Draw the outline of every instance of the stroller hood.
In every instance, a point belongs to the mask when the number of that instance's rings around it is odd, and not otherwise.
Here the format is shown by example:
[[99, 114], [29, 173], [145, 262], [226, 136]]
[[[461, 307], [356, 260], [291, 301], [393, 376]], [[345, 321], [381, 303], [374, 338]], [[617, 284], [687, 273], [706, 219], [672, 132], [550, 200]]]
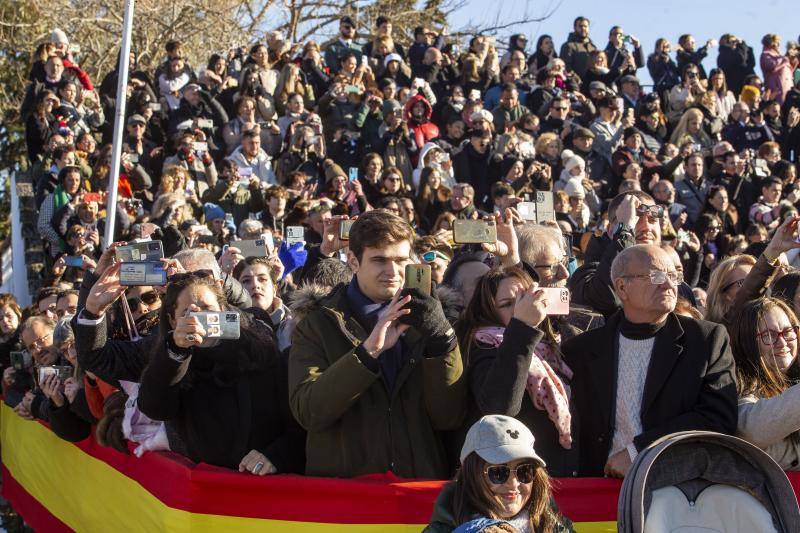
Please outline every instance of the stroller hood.
[[788, 478], [775, 461], [759, 448], [739, 438], [712, 432], [691, 431], [667, 435], [639, 453], [623, 483], [618, 502], [618, 533], [640, 533], [644, 531], [645, 522], [654, 491], [666, 487], [677, 486], [692, 502], [709, 485], [727, 485], [740, 488], [755, 498], [770, 513], [776, 531], [784, 533], [800, 531], [800, 513], [796, 497]]

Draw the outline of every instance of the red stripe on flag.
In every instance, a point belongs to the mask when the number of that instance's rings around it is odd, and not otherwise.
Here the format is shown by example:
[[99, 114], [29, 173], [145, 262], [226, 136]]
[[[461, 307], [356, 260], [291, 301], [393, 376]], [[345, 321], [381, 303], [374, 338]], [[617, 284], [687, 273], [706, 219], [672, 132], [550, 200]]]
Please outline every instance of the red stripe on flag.
[[2, 469], [2, 496], [9, 501], [14, 509], [34, 531], [53, 533], [68, 533], [73, 530], [53, 515], [21, 486], [3, 464]]

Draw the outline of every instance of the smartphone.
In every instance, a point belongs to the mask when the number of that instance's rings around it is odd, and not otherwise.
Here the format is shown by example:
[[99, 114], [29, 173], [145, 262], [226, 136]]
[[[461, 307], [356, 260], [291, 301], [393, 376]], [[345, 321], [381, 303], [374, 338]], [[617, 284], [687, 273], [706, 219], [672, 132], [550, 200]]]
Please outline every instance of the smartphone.
[[292, 244], [300, 242], [300, 243], [304, 242], [304, 234], [305, 228], [302, 226], [287, 226], [285, 230], [285, 237], [284, 239], [288, 247], [292, 245]]
[[619, 110], [622, 111], [624, 110], [624, 99], [620, 97], [616, 98], [616, 105]]
[[544, 293], [546, 300], [545, 311], [547, 315], [569, 315], [570, 291], [566, 288], [548, 287], [539, 289], [545, 292]]
[[20, 371], [30, 368], [32, 365], [32, 358], [31, 354], [27, 351], [12, 351], [9, 353], [10, 359], [10, 364], [15, 370]]
[[38, 382], [41, 384], [48, 376], [55, 375], [61, 382], [74, 375], [74, 367], [70, 366], [58, 366], [55, 365], [51, 366], [42, 366], [38, 368]]
[[[242, 256], [246, 258], [251, 257], [266, 257], [268, 254], [268, 248], [265, 239], [261, 238], [262, 239], [247, 240], [235, 241], [230, 245], [240, 250]], [[229, 248], [226, 245], [224, 249]]]
[[119, 273], [119, 283], [123, 286], [164, 286], [167, 282], [167, 274], [162, 262], [128, 262], [121, 265]]
[[240, 336], [240, 314], [234, 311], [216, 312], [211, 312], [192, 312], [188, 315], [199, 320], [206, 332], [205, 338], [232, 339], [238, 339]]
[[226, 225], [234, 224], [234, 219], [232, 214], [230, 213], [225, 213], [225, 221]]
[[198, 119], [198, 128], [203, 129], [213, 129], [214, 125], [213, 120], [209, 119]]
[[157, 262], [164, 257], [162, 242], [158, 240], [141, 242], [116, 248], [116, 260], [122, 262]]
[[524, 201], [517, 204], [516, 208], [518, 213], [523, 220], [536, 222], [537, 219], [536, 214], [536, 203], [527, 201]]
[[353, 224], [356, 220], [341, 220], [339, 223], [339, 240], [349, 240], [349, 235]]
[[138, 153], [126, 152], [125, 154], [128, 161], [132, 163], [138, 163], [139, 161], [139, 157]]
[[67, 267], [82, 268], [84, 264], [83, 257], [81, 256], [66, 256], [65, 259], [65, 263]]
[[361, 65], [365, 67], [368, 66], [368, 59], [369, 59], [367, 55], [362, 55], [361, 58]]
[[193, 148], [195, 152], [199, 153], [203, 153], [208, 151], [208, 146], [207, 142], [194, 142], [193, 144]]
[[163, 109], [162, 108], [161, 104], [157, 102], [152, 102], [148, 104], [149, 108], [154, 112], [159, 112]]
[[103, 199], [102, 198], [102, 194], [97, 192], [88, 192], [83, 194], [82, 201], [83, 203], [93, 202], [102, 203]]
[[361, 92], [359, 87], [355, 85], [351, 84], [349, 84], [345, 86], [344, 92], [347, 94], [358, 94]]
[[251, 167], [239, 167], [238, 169], [238, 173], [240, 177], [245, 177], [249, 178], [253, 175], [253, 171]]
[[536, 211], [536, 222], [540, 223], [544, 221], [555, 221], [556, 219], [554, 207], [554, 196], [552, 191], [537, 191], [535, 195]]
[[474, 220], [457, 220], [453, 222], [454, 243], [463, 244], [494, 243], [497, 238], [496, 227], [494, 221]]
[[68, 50], [70, 54], [77, 54], [81, 52], [81, 45], [72, 43], [68, 45]]
[[357, 180], [359, 175], [358, 168], [356, 167], [350, 167], [349, 170], [348, 179], [349, 177], [349, 182], [353, 182]]
[[195, 189], [195, 181], [192, 179], [190, 179], [186, 181], [185, 193], [188, 194], [192, 193]]
[[432, 282], [431, 271], [431, 266], [424, 264], [410, 264], [405, 266], [405, 275], [404, 288], [412, 288], [417, 289], [427, 295], [430, 295]]

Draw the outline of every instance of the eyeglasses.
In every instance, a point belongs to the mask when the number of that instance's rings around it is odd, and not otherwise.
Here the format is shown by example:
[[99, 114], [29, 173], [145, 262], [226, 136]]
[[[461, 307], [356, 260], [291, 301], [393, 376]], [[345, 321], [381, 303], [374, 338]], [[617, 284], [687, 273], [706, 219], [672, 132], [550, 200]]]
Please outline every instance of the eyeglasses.
[[506, 465], [490, 465], [485, 468], [484, 472], [490, 482], [495, 485], [501, 485], [506, 483], [513, 471], [516, 478], [520, 483], [525, 484], [532, 483], [536, 469], [536, 465], [532, 463], [524, 463], [517, 466], [513, 469]]
[[533, 265], [533, 269], [547, 269], [547, 270], [551, 276], [557, 274], [559, 267], [563, 267], [564, 269], [568, 268], [569, 261], [569, 257], [565, 256], [561, 260], [556, 263], [548, 265]]
[[659, 219], [664, 217], [664, 207], [659, 205], [650, 205], [640, 204], [636, 209], [636, 214], [639, 216], [648, 216], [652, 218], [657, 218]]
[[437, 250], [433, 250], [426, 252], [421, 255], [422, 261], [426, 263], [432, 263], [438, 258], [444, 261], [449, 263], [450, 259], [443, 253]]
[[797, 326], [792, 326], [779, 331], [768, 329], [756, 335], [765, 346], [771, 346], [777, 343], [779, 338], [782, 338], [787, 343], [797, 340]]
[[51, 336], [53, 333], [48, 333], [33, 341], [30, 345], [26, 347], [28, 351], [32, 351], [37, 349], [41, 349], [45, 347], [44, 340]]
[[741, 288], [742, 287], [745, 280], [745, 278], [741, 278], [739, 279], [734, 281], [726, 285], [722, 288], [722, 292], [726, 292], [727, 291], [735, 285], [739, 288]]
[[137, 297], [132, 297], [127, 299], [128, 306], [132, 309], [138, 308], [140, 303], [150, 306], [160, 300], [160, 296], [154, 291], [150, 291], [145, 293], [144, 293]]
[[671, 284], [677, 286], [683, 282], [683, 273], [678, 271], [673, 271], [667, 272], [659, 270], [650, 270], [649, 274], [635, 275], [631, 275], [621, 276], [624, 278], [634, 278], [649, 279], [652, 285], [661, 285], [669, 279]]

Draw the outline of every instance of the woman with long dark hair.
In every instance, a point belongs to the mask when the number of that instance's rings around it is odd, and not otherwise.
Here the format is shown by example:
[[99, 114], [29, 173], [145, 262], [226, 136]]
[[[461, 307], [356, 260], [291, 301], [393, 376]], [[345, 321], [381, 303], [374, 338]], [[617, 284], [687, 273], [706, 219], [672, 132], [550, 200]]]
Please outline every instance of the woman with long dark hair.
[[766, 451], [785, 470], [800, 470], [800, 390], [797, 368], [798, 332], [800, 323], [790, 306], [781, 299], [766, 297], [748, 302], [736, 315], [728, 327], [731, 340], [731, 348], [736, 364], [739, 407], [738, 435]]
[[450, 532], [456, 529], [460, 532], [497, 531], [513, 531], [533, 533], [563, 533], [573, 531], [571, 521], [558, 513], [552, 498], [551, 482], [543, 461], [534, 448], [534, 437], [528, 427], [511, 417], [499, 415], [481, 417], [469, 430], [460, 454], [461, 465], [454, 480], [445, 486], [437, 500], [429, 526], [425, 529], [426, 533]]
[[546, 297], [525, 271], [516, 267], [492, 269], [479, 279], [469, 303], [456, 327], [469, 381], [471, 403], [468, 422], [473, 421], [483, 415], [500, 414], [516, 417], [529, 428], [537, 430], [539, 449], [554, 475], [568, 475], [576, 469], [577, 456], [571, 449], [572, 423], [569, 404], [569, 393], [562, 380], [572, 375], [559, 353], [560, 335], [547, 318], [544, 309]]

